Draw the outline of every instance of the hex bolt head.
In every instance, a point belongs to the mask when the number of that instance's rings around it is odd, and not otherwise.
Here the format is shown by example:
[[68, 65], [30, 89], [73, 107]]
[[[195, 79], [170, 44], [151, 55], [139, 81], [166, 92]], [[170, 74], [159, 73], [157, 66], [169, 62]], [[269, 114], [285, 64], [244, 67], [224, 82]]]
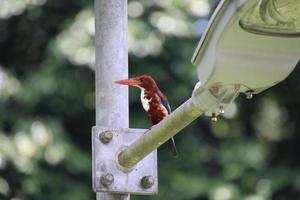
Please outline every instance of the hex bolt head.
[[212, 94], [217, 95], [219, 92], [219, 88], [216, 86], [215, 86], [210, 89], [210, 90]]
[[105, 131], [101, 133], [100, 132], [99, 137], [100, 141], [104, 144], [105, 144], [109, 143], [112, 139], [113, 137], [113, 133], [109, 131]]
[[251, 90], [247, 91], [246, 92], [246, 98], [248, 99], [252, 99], [253, 97], [253, 91]]
[[213, 122], [217, 122], [218, 120], [216, 114], [217, 113], [212, 113], [211, 121]]
[[151, 188], [154, 184], [154, 179], [151, 175], [149, 176], [144, 176], [141, 180], [141, 184], [143, 188], [147, 189]]
[[101, 184], [106, 187], [110, 186], [114, 181], [114, 177], [113, 174], [109, 173], [105, 173], [107, 174], [103, 174], [100, 179]]

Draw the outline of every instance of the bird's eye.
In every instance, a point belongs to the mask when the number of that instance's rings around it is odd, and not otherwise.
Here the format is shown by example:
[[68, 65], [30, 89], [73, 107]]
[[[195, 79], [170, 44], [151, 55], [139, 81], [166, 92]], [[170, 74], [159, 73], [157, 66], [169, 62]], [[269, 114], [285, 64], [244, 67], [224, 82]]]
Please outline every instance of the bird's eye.
[[141, 82], [145, 81], [143, 80], [145, 79], [140, 79]]

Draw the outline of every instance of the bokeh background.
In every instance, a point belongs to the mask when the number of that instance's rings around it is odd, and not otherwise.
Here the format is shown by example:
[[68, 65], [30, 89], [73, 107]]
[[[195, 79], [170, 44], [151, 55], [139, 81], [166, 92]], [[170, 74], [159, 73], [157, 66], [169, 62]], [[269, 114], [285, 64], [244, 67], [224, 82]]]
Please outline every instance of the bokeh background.
[[[95, 102], [94, 71], [95, 57], [94, 36], [95, 32], [93, 2], [84, 0], [0, 0], [0, 199], [21, 200], [82, 200], [95, 199], [91, 184], [91, 128], [95, 123]], [[176, 136], [179, 153], [179, 157], [175, 159], [171, 157], [167, 147], [163, 146], [159, 151], [159, 194], [155, 196], [133, 196], [132, 199], [141, 200], [159, 199], [166, 200], [300, 200], [300, 83], [298, 66], [287, 80], [257, 96], [252, 100], [247, 100], [242, 94], [217, 123], [211, 124], [210, 119], [202, 116]], [[194, 67], [190, 63], [191, 57], [212, 13], [219, 0], [128, 0], [129, 20], [129, 55], [130, 75], [149, 74], [156, 78], [161, 89], [169, 98], [171, 106], [175, 108], [188, 99], [197, 80]], [[130, 126], [137, 128], [148, 128], [150, 124], [139, 102], [139, 91], [134, 89], [130, 91]]]

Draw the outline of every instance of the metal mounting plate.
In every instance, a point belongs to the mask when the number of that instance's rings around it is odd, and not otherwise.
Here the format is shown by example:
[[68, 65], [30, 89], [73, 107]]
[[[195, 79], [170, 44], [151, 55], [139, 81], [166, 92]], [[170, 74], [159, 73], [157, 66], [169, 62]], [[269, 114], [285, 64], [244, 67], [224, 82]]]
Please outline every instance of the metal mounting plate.
[[[155, 150], [141, 161], [132, 169], [128, 172], [124, 172], [121, 168], [117, 162], [117, 156], [120, 151], [128, 146], [132, 143], [143, 134], [148, 130], [144, 129], [137, 129], [115, 128], [106, 127], [98, 126], [94, 126], [92, 130], [92, 148], [93, 188], [95, 192], [125, 193], [148, 195], [157, 194], [158, 189], [157, 164], [157, 151]], [[113, 175], [114, 179], [113, 183], [108, 186], [104, 186], [101, 182], [101, 176], [109, 173]], [[154, 183], [151, 187], [147, 189], [142, 186], [141, 181], [144, 176], [153, 176]], [[111, 141], [105, 144], [101, 142], [100, 138], [100, 134], [106, 131], [110, 131], [113, 135], [113, 137]]]

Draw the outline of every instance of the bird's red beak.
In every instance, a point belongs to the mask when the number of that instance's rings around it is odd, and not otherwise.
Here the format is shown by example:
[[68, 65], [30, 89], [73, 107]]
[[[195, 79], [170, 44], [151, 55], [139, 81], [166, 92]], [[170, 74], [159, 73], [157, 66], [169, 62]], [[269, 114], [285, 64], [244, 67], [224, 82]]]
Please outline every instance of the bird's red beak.
[[142, 83], [138, 80], [134, 79], [126, 79], [122, 80], [116, 81], [113, 83], [118, 84], [132, 86], [140, 86], [141, 84]]

